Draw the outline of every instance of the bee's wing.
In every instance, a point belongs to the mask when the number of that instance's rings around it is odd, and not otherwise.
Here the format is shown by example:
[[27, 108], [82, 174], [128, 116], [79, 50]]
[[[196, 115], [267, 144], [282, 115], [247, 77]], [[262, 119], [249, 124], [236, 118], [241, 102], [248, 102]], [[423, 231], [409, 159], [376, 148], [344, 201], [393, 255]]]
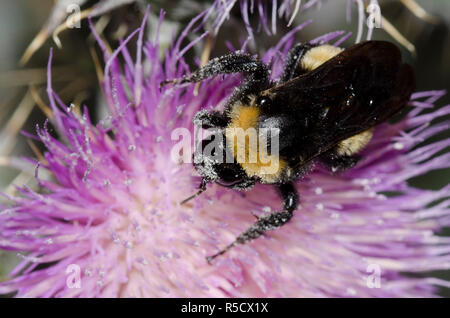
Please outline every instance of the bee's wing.
[[401, 62], [401, 55], [399, 49], [391, 43], [382, 41], [370, 41], [354, 45], [310, 72], [266, 91], [262, 95], [269, 95], [274, 101], [274, 105], [283, 105], [283, 112], [291, 113], [304, 118], [301, 122], [306, 123], [300, 128], [301, 132], [301, 144], [306, 146], [299, 150], [300, 164], [305, 163], [333, 147], [336, 143], [359, 133], [389, 119], [405, 107], [415, 86], [414, 74], [410, 66]]

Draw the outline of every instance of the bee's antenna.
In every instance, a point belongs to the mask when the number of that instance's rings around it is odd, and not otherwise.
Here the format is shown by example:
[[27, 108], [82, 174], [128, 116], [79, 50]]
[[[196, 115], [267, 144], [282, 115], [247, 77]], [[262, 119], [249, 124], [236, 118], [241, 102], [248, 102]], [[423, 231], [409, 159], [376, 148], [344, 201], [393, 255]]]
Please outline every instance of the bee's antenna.
[[184, 200], [180, 202], [180, 205], [184, 205], [184, 204], [198, 196], [206, 190], [207, 179], [205, 178], [203, 178], [199, 188], [200, 188], [196, 193], [190, 196]]
[[201, 189], [199, 190], [194, 194], [184, 200], [180, 202], [180, 205], [183, 205], [189, 201], [200, 195], [200, 194], [206, 190], [207, 189]]

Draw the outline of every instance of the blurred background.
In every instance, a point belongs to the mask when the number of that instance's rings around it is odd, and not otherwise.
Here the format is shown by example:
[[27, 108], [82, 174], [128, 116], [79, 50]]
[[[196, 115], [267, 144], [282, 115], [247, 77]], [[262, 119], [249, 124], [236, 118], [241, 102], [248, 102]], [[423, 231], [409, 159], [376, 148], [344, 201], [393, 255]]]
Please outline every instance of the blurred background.
[[[164, 1], [122, 0], [106, 1], [110, 6], [100, 6], [102, 1], [72, 0], [1, 0], [0, 6], [0, 191], [9, 195], [16, 194], [15, 184], [36, 187], [34, 180], [34, 166], [27, 162], [23, 157], [39, 157], [44, 150], [41, 145], [21, 134], [21, 130], [34, 134], [36, 124], [42, 125], [46, 118], [50, 115], [46, 93], [46, 68], [50, 46], [54, 48], [53, 73], [53, 88], [67, 105], [73, 104], [75, 112], [83, 105], [87, 106], [95, 123], [106, 114], [97, 71], [103, 67], [101, 54], [91, 34], [87, 20], [82, 20], [77, 28], [63, 29], [59, 36], [62, 47], [58, 48], [50, 33], [67, 18], [67, 6], [74, 3], [80, 6], [82, 14], [89, 12], [100, 12], [93, 20], [96, 29], [112, 48], [117, 47], [120, 40], [139, 26], [147, 3], [151, 3], [151, 15], [147, 35], [152, 36], [160, 9], [167, 11], [161, 37], [164, 44], [169, 45], [171, 37], [177, 34], [192, 18], [210, 5], [210, 1], [184, 1], [168, 0]], [[374, 30], [373, 39], [382, 39], [396, 42], [402, 49], [403, 57], [416, 69], [417, 91], [450, 89], [450, 0], [380, 0], [381, 14], [395, 30], [385, 28]], [[322, 0], [306, 10], [302, 10], [296, 17], [293, 27], [312, 17], [313, 23], [298, 33], [298, 41], [307, 41], [322, 34], [336, 30], [352, 31], [353, 35], [342, 45], [347, 46], [354, 43], [358, 29], [358, 15], [356, 3], [351, 6], [351, 15], [347, 16], [347, 0]], [[242, 26], [239, 4], [235, 4], [229, 19], [214, 38], [207, 39], [212, 50], [210, 56], [221, 55], [228, 50], [225, 44], [228, 41], [238, 48], [246, 39], [248, 34]], [[256, 53], [264, 52], [265, 48], [278, 41], [289, 29], [286, 20], [282, 18], [277, 20], [277, 35], [268, 36], [263, 30], [255, 35], [255, 41], [250, 44], [250, 49]], [[438, 189], [448, 184], [450, 179], [450, 169], [431, 172], [409, 181], [416, 187]], [[0, 251], [0, 282], [18, 261], [16, 255]], [[191, 51], [192, 56], [201, 56], [205, 50], [200, 44]], [[438, 103], [439, 108], [450, 103], [450, 95], [445, 95]], [[258, 16], [254, 14], [250, 16], [252, 25], [257, 26]], [[436, 276], [450, 279], [450, 273], [438, 272]], [[450, 138], [450, 132], [445, 132], [435, 138]], [[441, 290], [443, 296], [450, 297], [450, 290]], [[206, 27], [214, 28], [211, 21]], [[363, 40], [368, 29], [364, 28]], [[129, 47], [133, 55], [133, 43]], [[50, 35], [47, 40], [44, 30]], [[441, 235], [449, 235], [448, 230]]]

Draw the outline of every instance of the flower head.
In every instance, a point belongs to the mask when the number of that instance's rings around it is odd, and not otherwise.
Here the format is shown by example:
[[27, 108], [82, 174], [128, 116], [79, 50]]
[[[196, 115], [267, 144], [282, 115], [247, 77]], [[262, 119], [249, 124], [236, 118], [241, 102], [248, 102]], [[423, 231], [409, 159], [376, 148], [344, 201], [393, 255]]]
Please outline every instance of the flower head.
[[[111, 116], [96, 124], [91, 121], [86, 110], [80, 117], [60, 101], [51, 86], [51, 57], [48, 70], [48, 92], [54, 117], [52, 123], [61, 138], [52, 137], [47, 124], [38, 129], [38, 139], [46, 145], [45, 160], [38, 164], [35, 174], [42, 191], [24, 188], [0, 214], [0, 248], [17, 252], [24, 259], [10, 275], [10, 279], [0, 284], [0, 293], [17, 292], [17, 296], [42, 297], [151, 297], [172, 296], [218, 297], [229, 296], [262, 297], [385, 296], [402, 297], [435, 295], [435, 286], [449, 286], [448, 282], [428, 277], [419, 278], [404, 274], [449, 268], [450, 239], [435, 234], [449, 222], [448, 186], [438, 191], [416, 189], [407, 184], [408, 179], [434, 169], [448, 167], [450, 154], [439, 154], [450, 142], [445, 140], [427, 145], [421, 143], [449, 127], [448, 121], [430, 127], [431, 120], [450, 113], [450, 105], [433, 111], [434, 103], [443, 95], [442, 91], [420, 92], [412, 96], [412, 111], [400, 122], [378, 126], [373, 139], [364, 151], [364, 158], [355, 168], [341, 175], [333, 175], [318, 166], [297, 185], [301, 198], [301, 204], [290, 223], [246, 245], [235, 247], [210, 266], [205, 259], [231, 242], [255, 220], [253, 214], [262, 215], [279, 209], [279, 199], [269, 186], [259, 185], [245, 194], [214, 185], [186, 206], [180, 206], [179, 202], [195, 191], [199, 181], [192, 166], [170, 160], [174, 143], [171, 134], [175, 128], [184, 127], [192, 131], [192, 118], [200, 108], [222, 108], [239, 79], [235, 77], [217, 78], [203, 82], [197, 93], [193, 85], [159, 88], [160, 83], [167, 78], [178, 78], [189, 70], [183, 56], [194, 43], [181, 47], [187, 29], [165, 53], [164, 61], [159, 56], [158, 39], [143, 43], [142, 28], [128, 37], [112, 55], [99, 40], [105, 55], [104, 91]], [[288, 34], [261, 58], [271, 66], [274, 80], [280, 75], [284, 57], [294, 42], [294, 34], [303, 24]], [[341, 43], [345, 32], [332, 32], [315, 41]], [[137, 61], [133, 63], [126, 44], [138, 36]], [[52, 173], [54, 181], [40, 179], [38, 173], [43, 168]], [[124, 64], [119, 62], [118, 55], [123, 56]], [[395, 191], [395, 196], [381, 194]]]

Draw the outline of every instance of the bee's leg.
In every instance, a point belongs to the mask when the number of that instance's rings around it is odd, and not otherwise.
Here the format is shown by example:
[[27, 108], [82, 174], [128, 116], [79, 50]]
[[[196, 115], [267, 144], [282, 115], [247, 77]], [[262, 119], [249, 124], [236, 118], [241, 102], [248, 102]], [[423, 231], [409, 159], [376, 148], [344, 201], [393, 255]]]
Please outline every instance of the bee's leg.
[[228, 125], [229, 119], [225, 114], [218, 111], [208, 111], [203, 109], [196, 113], [196, 114], [193, 119], [193, 124], [198, 127], [200, 127], [204, 129], [215, 128], [224, 128]]
[[248, 54], [240, 53], [231, 53], [226, 55], [212, 59], [206, 65], [191, 73], [191, 74], [180, 79], [171, 80], [167, 80], [161, 83], [161, 86], [171, 83], [176, 83], [199, 82], [205, 79], [221, 74], [244, 73], [245, 78], [244, 82], [238, 90], [233, 96], [233, 98], [238, 98], [249, 94], [256, 93], [264, 89], [268, 88], [270, 82], [269, 71], [265, 64]]
[[357, 162], [361, 159], [361, 156], [355, 155], [347, 156], [349, 155], [340, 155], [333, 149], [328, 151], [320, 156], [320, 161], [333, 172], [339, 172], [344, 171], [351, 168], [355, 166]]
[[260, 218], [250, 227], [244, 232], [237, 237], [235, 241], [219, 252], [211, 256], [207, 257], [207, 261], [210, 263], [218, 256], [223, 254], [233, 247], [239, 244], [244, 244], [259, 237], [268, 231], [276, 229], [287, 223], [293, 217], [293, 211], [297, 208], [299, 199], [297, 191], [292, 183], [286, 183], [278, 186], [279, 193], [283, 200], [284, 211], [280, 212], [275, 212], [269, 215]]
[[304, 72], [299, 64], [299, 62], [306, 53], [309, 50], [315, 46], [311, 44], [307, 43], [299, 43], [290, 49], [286, 58], [286, 61], [282, 75], [280, 78], [281, 83], [291, 80], [291, 79], [300, 75]]

